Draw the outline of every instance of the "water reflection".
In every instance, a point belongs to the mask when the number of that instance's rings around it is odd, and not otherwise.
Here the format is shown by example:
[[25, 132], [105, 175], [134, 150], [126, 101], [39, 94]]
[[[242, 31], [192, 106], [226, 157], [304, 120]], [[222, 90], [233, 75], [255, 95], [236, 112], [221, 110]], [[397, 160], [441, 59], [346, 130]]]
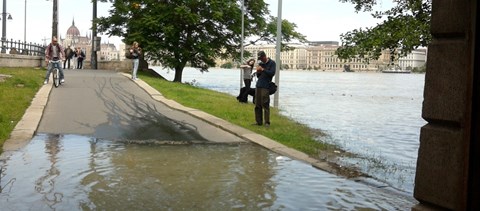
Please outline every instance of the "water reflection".
[[42, 199], [46, 205], [53, 209], [57, 203], [62, 202], [63, 197], [63, 193], [57, 191], [55, 187], [56, 182], [56, 178], [60, 175], [60, 169], [57, 168], [58, 157], [60, 152], [62, 151], [62, 144], [60, 140], [63, 137], [60, 135], [49, 135], [45, 142], [45, 154], [50, 165], [40, 168], [39, 171], [44, 173], [44, 175], [38, 178], [35, 182], [35, 191], [44, 197]]
[[416, 202], [412, 198], [334, 176], [297, 161], [284, 157], [252, 144], [208, 144], [174, 145], [131, 144], [75, 135], [57, 135], [39, 134], [21, 151], [15, 152], [2, 163], [2, 178], [0, 186], [4, 187], [8, 181], [15, 179], [11, 186], [0, 193], [0, 202], [3, 210], [190, 210], [357, 210], [361, 209], [384, 210], [406, 210]]

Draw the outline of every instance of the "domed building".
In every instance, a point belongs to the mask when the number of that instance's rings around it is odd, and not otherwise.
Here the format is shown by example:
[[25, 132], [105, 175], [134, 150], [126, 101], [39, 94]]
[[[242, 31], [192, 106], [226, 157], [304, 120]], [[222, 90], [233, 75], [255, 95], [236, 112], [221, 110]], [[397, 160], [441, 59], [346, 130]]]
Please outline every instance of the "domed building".
[[[67, 30], [65, 38], [60, 38], [60, 41], [66, 49], [69, 45], [73, 50], [79, 47], [82, 49], [86, 56], [84, 64], [87, 64], [87, 61], [90, 61], [90, 59], [92, 48], [92, 36], [88, 34], [81, 36], [80, 30], [75, 26], [75, 22], [73, 18], [72, 24]], [[101, 44], [101, 51], [109, 51], [107, 52], [97, 52], [97, 55], [100, 55], [99, 60], [119, 60], [119, 51], [114, 47], [116, 46], [106, 43], [108, 44]]]

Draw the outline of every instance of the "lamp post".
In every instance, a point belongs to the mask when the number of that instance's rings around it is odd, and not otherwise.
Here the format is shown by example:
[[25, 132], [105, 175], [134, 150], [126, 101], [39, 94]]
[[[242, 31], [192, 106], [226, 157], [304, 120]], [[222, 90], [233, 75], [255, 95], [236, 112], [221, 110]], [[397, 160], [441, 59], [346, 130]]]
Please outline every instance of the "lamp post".
[[24, 17], [24, 43], [26, 43], [26, 24], [27, 20], [26, 22], [27, 14], [27, 0], [25, 0], [25, 4]]
[[[53, 7], [52, 28], [52, 38], [55, 37], [59, 38], [58, 37], [58, 0], [52, 0], [53, 2]], [[45, 1], [49, 1], [51, 0], [47, 0]]]
[[53, 0], [53, 9], [52, 26], [52, 38], [55, 37], [59, 38], [58, 37], [58, 0]]
[[92, 42], [91, 61], [91, 68], [93, 69], [97, 69], [97, 45], [100, 45], [99, 41], [97, 38], [97, 26], [95, 21], [97, 17], [97, 0], [95, 0], [91, 3], [93, 3], [93, 9], [92, 28]]
[[6, 49], [4, 45], [6, 41], [6, 28], [7, 14], [9, 15], [8, 18], [8, 20], [12, 20], [12, 18], [11, 14], [6, 12], [6, 0], [3, 0], [3, 4], [2, 21], [2, 35], [1, 42], [2, 46], [1, 53], [6, 53]]
[[280, 88], [279, 81], [281, 65], [280, 55], [281, 51], [281, 49], [282, 33], [281, 35], [282, 29], [281, 25], [282, 23], [282, 0], [278, 0], [278, 8], [277, 27], [277, 32], [276, 51], [276, 67], [275, 82], [278, 86], [279, 87], [277, 91], [274, 95], [274, 107], [278, 108], [279, 94]]
[[[244, 11], [245, 9], [244, 0], [242, 0], [242, 8], [241, 6], [242, 11], [242, 15], [241, 22], [242, 26], [241, 31], [241, 61], [240, 59], [241, 64], [243, 63], [244, 59]], [[240, 71], [240, 89], [242, 88], [243, 76], [243, 71]]]

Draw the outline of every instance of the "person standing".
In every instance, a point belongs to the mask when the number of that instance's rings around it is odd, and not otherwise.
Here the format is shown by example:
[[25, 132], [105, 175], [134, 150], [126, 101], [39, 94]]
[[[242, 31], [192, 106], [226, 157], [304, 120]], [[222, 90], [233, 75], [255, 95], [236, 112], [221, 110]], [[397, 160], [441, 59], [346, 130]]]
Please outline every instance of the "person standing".
[[64, 53], [65, 57], [66, 57], [64, 62], [63, 63], [63, 69], [67, 68], [67, 66], [69, 70], [70, 68], [70, 61], [72, 58], [74, 54], [73, 50], [71, 48], [69, 44], [67, 48], [65, 48]]
[[56, 61], [60, 60], [61, 61], [65, 60], [64, 50], [62, 46], [58, 43], [58, 41], [56, 37], [52, 37], [52, 42], [46, 47], [45, 54], [45, 60], [47, 64], [47, 72], [45, 78], [44, 84], [48, 84], [48, 81], [53, 68], [54, 68], [54, 65], [56, 65], [60, 72], [60, 82], [63, 83], [65, 82], [64, 78], [64, 74], [61, 63], [55, 64], [49, 62], [50, 61]]
[[258, 67], [257, 65], [256, 72], [257, 80], [255, 92], [255, 118], [256, 122], [255, 125], [263, 125], [263, 121], [264, 119], [265, 126], [268, 127], [270, 126], [270, 104], [269, 106], [270, 101], [269, 84], [272, 80], [276, 72], [276, 62], [267, 57], [264, 51], [258, 51], [258, 59], [261, 61]]
[[83, 69], [83, 62], [85, 57], [85, 53], [83, 51], [79, 46], [76, 51], [77, 63], [77, 69]]
[[77, 52], [76, 54], [77, 49], [75, 46], [72, 50], [72, 69], [77, 69]]
[[137, 79], [137, 74], [139, 63], [139, 57], [140, 59], [142, 49], [139, 47], [139, 43], [135, 41], [136, 42], [133, 42], [132, 46], [129, 51], [130, 53], [130, 59], [131, 57], [133, 62], [132, 79], [135, 80]]
[[237, 96], [238, 101], [244, 103], [248, 102], [248, 95], [250, 90], [252, 78], [252, 71], [255, 64], [255, 59], [250, 59], [244, 64], [240, 66], [243, 72], [243, 78], [245, 87], [240, 90], [240, 93], [238, 97]]

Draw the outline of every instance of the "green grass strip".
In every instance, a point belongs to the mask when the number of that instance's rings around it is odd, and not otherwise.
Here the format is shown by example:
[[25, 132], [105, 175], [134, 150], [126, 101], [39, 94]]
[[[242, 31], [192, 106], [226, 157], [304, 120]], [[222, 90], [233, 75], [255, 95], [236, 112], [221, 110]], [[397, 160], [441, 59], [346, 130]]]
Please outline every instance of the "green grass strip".
[[9, 138], [10, 134], [16, 125], [20, 121], [26, 110], [30, 105], [33, 98], [43, 84], [43, 80], [45, 73], [44, 69], [24, 68], [0, 68], [0, 75], [6, 75], [9, 77], [0, 77], [0, 103], [0, 154], [2, 151], [4, 142]]

